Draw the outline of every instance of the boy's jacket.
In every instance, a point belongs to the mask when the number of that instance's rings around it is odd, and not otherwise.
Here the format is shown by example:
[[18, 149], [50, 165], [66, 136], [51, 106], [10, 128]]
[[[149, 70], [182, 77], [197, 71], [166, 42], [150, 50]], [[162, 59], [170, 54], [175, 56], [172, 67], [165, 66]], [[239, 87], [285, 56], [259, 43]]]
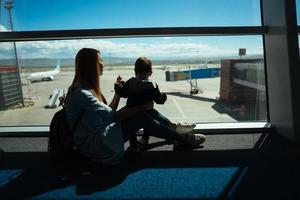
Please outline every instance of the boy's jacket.
[[165, 93], [161, 93], [159, 89], [157, 84], [152, 82], [148, 80], [139, 80], [133, 77], [134, 78], [131, 78], [127, 81], [120, 84], [116, 84], [115, 83], [114, 88], [117, 94], [121, 97], [128, 98], [127, 101], [126, 106], [130, 107], [138, 105], [144, 104], [150, 101], [153, 101], [158, 104], [164, 104], [167, 99], [167, 95]]

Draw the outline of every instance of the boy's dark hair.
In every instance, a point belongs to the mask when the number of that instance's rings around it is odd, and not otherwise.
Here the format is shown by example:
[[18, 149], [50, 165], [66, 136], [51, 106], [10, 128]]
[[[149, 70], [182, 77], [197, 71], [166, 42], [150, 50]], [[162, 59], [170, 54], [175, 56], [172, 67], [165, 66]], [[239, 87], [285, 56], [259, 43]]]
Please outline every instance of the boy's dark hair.
[[136, 73], [145, 74], [152, 71], [152, 64], [151, 60], [145, 57], [140, 57], [136, 60], [135, 65], [135, 71]]

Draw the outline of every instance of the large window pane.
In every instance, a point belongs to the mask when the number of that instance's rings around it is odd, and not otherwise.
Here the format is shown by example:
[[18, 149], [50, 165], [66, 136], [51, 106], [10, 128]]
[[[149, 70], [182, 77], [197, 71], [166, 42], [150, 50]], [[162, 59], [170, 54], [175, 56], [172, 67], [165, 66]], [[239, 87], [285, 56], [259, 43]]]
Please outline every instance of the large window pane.
[[296, 5], [297, 19], [297, 23], [299, 26], [300, 22], [300, 0], [296, 0]]
[[[262, 36], [222, 36], [194, 37], [162, 37], [140, 38], [96, 39], [49, 41], [21, 42], [16, 43], [19, 60], [24, 105], [18, 102], [13, 105], [6, 105], [4, 101], [0, 107], [0, 126], [41, 125], [48, 125], [53, 115], [60, 107], [49, 108], [50, 97], [54, 94], [53, 90], [65, 91], [70, 85], [74, 75], [74, 58], [78, 50], [83, 47], [92, 47], [100, 50], [105, 62], [105, 69], [104, 74], [101, 78], [101, 86], [107, 99], [111, 99], [114, 91], [113, 84], [117, 76], [121, 75], [125, 80], [134, 76], [133, 66], [136, 58], [140, 56], [148, 56], [153, 62], [153, 74], [151, 79], [158, 83], [161, 91], [167, 93], [168, 99], [164, 105], [155, 105], [156, 109], [173, 121], [202, 123], [209, 122], [267, 121], [265, 81], [263, 59]], [[5, 76], [3, 69], [8, 66], [16, 66], [12, 43], [2, 43], [0, 47], [0, 95], [5, 96], [7, 92], [5, 79], [1, 78]], [[43, 81], [35, 81], [30, 79], [30, 74], [54, 69], [60, 59], [61, 71], [59, 75], [51, 77], [42, 77]], [[246, 49], [246, 55], [239, 55], [239, 49]], [[126, 100], [122, 99], [120, 107], [125, 106]], [[16, 70], [10, 75], [17, 76]]]
[[[45, 0], [41, 1], [37, 0], [21, 0], [14, 2], [11, 12], [14, 30], [22, 31], [33, 30], [51, 30], [84, 29], [114, 28], [163, 27], [216, 26], [261, 26], [260, 7], [260, 0], [220, 0], [216, 1], [206, 0], [100, 0]], [[4, 6], [8, 0], [2, 0], [1, 15], [1, 23], [10, 30], [8, 10]]]

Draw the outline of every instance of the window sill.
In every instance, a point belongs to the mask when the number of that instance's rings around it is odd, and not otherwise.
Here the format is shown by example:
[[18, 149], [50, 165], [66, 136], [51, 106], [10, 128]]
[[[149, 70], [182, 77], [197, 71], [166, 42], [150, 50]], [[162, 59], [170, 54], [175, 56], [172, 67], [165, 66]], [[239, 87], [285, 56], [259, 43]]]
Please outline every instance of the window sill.
[[[204, 134], [212, 134], [210, 135], [219, 134], [231, 134], [262, 133], [269, 132], [271, 128], [271, 124], [267, 122], [239, 122], [237, 123], [209, 123], [197, 124], [196, 129], [195, 127], [195, 132], [200, 132]], [[14, 127], [0, 127], [0, 137], [47, 137], [49, 130], [49, 126], [18, 126]]]

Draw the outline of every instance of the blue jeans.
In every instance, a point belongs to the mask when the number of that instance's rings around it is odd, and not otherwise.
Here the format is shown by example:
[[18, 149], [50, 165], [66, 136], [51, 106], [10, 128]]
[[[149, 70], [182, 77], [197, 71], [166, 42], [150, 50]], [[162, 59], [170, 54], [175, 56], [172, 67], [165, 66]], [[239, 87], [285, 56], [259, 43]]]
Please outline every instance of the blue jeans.
[[156, 110], [155, 109], [151, 109], [151, 110], [146, 111], [149, 115], [162, 124], [169, 126], [171, 122], [170, 120], [161, 114]]
[[[169, 126], [170, 126], [170, 120], [158, 112], [157, 110], [153, 109], [151, 110], [146, 111], [153, 119], [164, 125]], [[142, 136], [144, 140], [149, 140], [150, 133], [148, 133], [148, 130], [144, 130], [143, 136]], [[136, 140], [137, 142], [136, 137], [133, 137], [131, 141], [130, 139], [130, 143], [133, 144]]]
[[153, 109], [153, 110], [148, 111], [139, 113], [122, 121], [122, 129], [124, 136], [125, 141], [130, 140], [130, 144], [133, 145], [137, 145], [136, 132], [143, 127], [145, 136], [146, 137], [152, 136], [164, 139], [171, 139], [175, 140], [179, 137], [177, 133], [174, 129], [170, 127], [170, 122], [167, 118], [162, 115], [157, 111]]

